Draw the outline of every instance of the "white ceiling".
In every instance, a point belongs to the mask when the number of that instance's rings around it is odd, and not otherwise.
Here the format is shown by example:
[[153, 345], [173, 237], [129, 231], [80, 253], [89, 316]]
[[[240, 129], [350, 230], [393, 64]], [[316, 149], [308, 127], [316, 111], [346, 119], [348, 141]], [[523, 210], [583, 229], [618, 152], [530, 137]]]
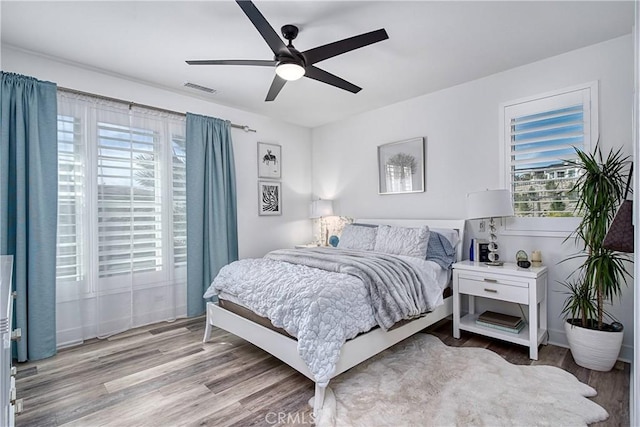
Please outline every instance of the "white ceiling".
[[272, 59], [271, 50], [234, 1], [1, 1], [2, 43], [177, 91], [194, 92], [181, 86], [187, 81], [216, 89], [218, 93], [206, 96], [211, 101], [309, 127], [313, 127], [475, 79], [558, 54], [630, 33], [633, 25], [634, 1], [628, 1], [502, 1], [496, 2], [474, 1], [255, 1], [256, 5], [278, 33], [283, 24], [295, 24], [301, 28], [294, 45], [301, 51], [365, 32], [385, 27], [390, 39], [328, 60], [315, 65], [364, 88], [356, 95], [307, 78], [287, 84], [274, 102], [263, 102], [275, 72], [266, 67], [220, 66], [188, 66], [185, 59]]

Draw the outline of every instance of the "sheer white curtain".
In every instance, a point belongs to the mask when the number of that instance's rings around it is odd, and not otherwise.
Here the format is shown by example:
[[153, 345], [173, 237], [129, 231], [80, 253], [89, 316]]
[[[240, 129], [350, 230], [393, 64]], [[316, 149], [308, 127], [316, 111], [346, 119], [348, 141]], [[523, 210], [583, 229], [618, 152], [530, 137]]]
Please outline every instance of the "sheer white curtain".
[[185, 167], [185, 118], [66, 92], [58, 92], [59, 194], [58, 259], [57, 265], [58, 341], [61, 345], [69, 345], [91, 337], [104, 337], [133, 327], [186, 315], [186, 274]]

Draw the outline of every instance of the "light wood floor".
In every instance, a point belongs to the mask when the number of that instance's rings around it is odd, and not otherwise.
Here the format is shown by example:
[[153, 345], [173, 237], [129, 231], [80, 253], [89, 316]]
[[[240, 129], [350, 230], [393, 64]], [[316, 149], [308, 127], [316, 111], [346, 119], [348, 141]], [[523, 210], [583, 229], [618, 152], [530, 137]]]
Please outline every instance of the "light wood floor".
[[[18, 397], [23, 399], [24, 412], [17, 416], [17, 426], [93, 426], [97, 425], [162, 427], [180, 425], [243, 426], [274, 425], [279, 414], [289, 414], [288, 424], [308, 424], [311, 418], [307, 402], [313, 395], [313, 383], [308, 379], [259, 349], [234, 336], [215, 329], [210, 342], [202, 346], [205, 318], [196, 318], [138, 328], [105, 340], [91, 340], [80, 346], [60, 351], [58, 355], [50, 359], [18, 365], [17, 387]], [[599, 391], [594, 400], [608, 410], [610, 418], [597, 426], [629, 426], [629, 365], [619, 362], [610, 373], [601, 373], [577, 367], [567, 349], [550, 346], [541, 346], [539, 363], [562, 367]], [[527, 348], [503, 343], [464, 333], [459, 341], [451, 337], [451, 321], [446, 320], [426, 330], [437, 336], [448, 345], [485, 347], [498, 353], [512, 364], [530, 364]]]

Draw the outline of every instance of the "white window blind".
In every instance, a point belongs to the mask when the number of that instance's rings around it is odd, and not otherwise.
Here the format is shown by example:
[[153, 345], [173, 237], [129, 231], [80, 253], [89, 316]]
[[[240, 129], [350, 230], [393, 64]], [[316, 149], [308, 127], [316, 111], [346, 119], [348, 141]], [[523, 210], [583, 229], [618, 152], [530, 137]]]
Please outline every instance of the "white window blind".
[[[576, 196], [570, 192], [578, 177], [579, 170], [572, 165], [571, 161], [577, 159], [576, 150], [591, 151], [592, 139], [597, 133], [597, 82], [589, 85], [578, 87], [504, 104], [501, 108], [503, 124], [503, 144], [505, 155], [505, 187], [512, 190], [515, 216], [521, 218], [546, 218], [573, 217], [575, 213]], [[537, 222], [534, 229], [555, 229]], [[517, 228], [518, 220], [510, 221], [511, 228]]]
[[98, 122], [98, 149], [97, 153], [98, 169], [98, 251], [99, 277], [104, 277], [148, 271], [160, 271], [163, 262], [162, 219], [161, 178], [159, 156], [159, 135], [153, 130], [135, 128], [102, 122]]
[[581, 103], [570, 107], [552, 110], [536, 114], [512, 118], [510, 123], [511, 133], [511, 176], [515, 213], [520, 216], [573, 216], [576, 200], [575, 195], [569, 193], [577, 177], [577, 169], [568, 162], [577, 158], [576, 149], [584, 150], [584, 107]]

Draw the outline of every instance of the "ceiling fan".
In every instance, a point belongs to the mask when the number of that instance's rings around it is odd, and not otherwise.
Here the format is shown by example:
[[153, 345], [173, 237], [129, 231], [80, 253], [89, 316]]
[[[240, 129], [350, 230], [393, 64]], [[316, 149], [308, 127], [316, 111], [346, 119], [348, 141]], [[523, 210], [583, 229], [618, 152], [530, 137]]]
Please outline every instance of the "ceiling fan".
[[243, 0], [235, 0], [270, 47], [274, 54], [274, 60], [187, 60], [188, 65], [240, 65], [276, 67], [276, 74], [266, 97], [265, 101], [273, 101], [284, 86], [287, 81], [296, 80], [304, 76], [339, 88], [354, 93], [360, 92], [361, 88], [341, 78], [314, 66], [315, 63], [389, 38], [385, 30], [381, 29], [331, 43], [301, 52], [293, 46], [292, 41], [297, 37], [299, 29], [294, 25], [284, 25], [281, 29], [283, 37], [288, 41], [286, 45], [258, 9], [251, 1]]

